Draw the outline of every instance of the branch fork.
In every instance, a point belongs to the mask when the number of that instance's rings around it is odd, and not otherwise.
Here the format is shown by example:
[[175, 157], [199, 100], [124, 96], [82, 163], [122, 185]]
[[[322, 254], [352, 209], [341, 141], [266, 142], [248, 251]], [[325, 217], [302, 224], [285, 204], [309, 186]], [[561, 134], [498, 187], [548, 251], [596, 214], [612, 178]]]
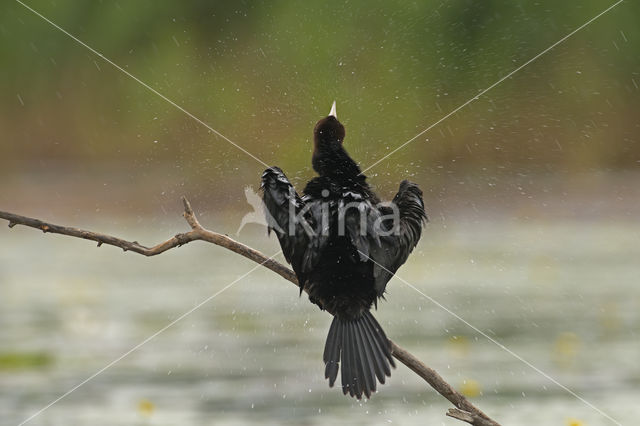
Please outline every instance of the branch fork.
[[[146, 247], [136, 241], [132, 242], [105, 234], [52, 224], [36, 219], [0, 211], [0, 218], [8, 221], [9, 228], [14, 228], [17, 224], [41, 230], [45, 233], [50, 233], [63, 235], [95, 241], [100, 248], [103, 244], [119, 247], [124, 251], [131, 251], [148, 257], [158, 255], [173, 248], [182, 246], [193, 241], [204, 241], [223, 247], [264, 266], [297, 286], [298, 282], [295, 273], [289, 268], [281, 263], [269, 258], [260, 252], [225, 235], [204, 228], [199, 222], [188, 200], [182, 196], [184, 211], [182, 215], [192, 230], [184, 233], [180, 233], [169, 239], [152, 247]], [[443, 379], [436, 371], [426, 365], [407, 351], [390, 340], [393, 356], [427, 382], [430, 386], [453, 404], [456, 408], [449, 409], [446, 415], [475, 426], [501, 426], [472, 404]]]

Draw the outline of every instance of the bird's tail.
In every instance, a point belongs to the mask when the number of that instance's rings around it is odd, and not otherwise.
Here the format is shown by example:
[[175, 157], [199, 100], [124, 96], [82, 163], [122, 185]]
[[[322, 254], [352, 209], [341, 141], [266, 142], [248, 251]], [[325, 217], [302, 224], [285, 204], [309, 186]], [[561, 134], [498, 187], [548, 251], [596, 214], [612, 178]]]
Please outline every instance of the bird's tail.
[[377, 379], [381, 384], [385, 384], [385, 378], [391, 374], [390, 366], [396, 368], [392, 357], [390, 343], [380, 325], [372, 315], [370, 311], [366, 311], [363, 315], [354, 320], [341, 319], [335, 316], [329, 330], [323, 357], [325, 364], [325, 377], [329, 379], [329, 386], [333, 386], [336, 380], [339, 368], [341, 372], [342, 389], [344, 394], [349, 394], [361, 399], [364, 394], [368, 399], [372, 392], [376, 391]]

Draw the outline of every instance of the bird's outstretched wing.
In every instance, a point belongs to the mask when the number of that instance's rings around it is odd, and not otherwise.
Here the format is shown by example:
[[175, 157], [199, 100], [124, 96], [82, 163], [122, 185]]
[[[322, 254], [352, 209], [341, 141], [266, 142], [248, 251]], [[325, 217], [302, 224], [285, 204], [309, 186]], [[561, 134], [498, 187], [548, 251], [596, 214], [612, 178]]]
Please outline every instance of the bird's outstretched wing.
[[370, 257], [373, 262], [373, 273], [375, 281], [375, 288], [379, 296], [383, 295], [386, 285], [396, 271], [407, 259], [409, 255], [420, 239], [423, 225], [427, 220], [421, 191], [417, 185], [405, 180], [401, 182], [399, 190], [392, 202], [393, 206], [383, 206], [378, 209], [383, 218], [387, 218], [382, 223], [382, 235], [378, 231], [379, 244], [370, 244]]
[[261, 188], [263, 192], [263, 201], [265, 206], [268, 230], [276, 233], [286, 260], [291, 264], [299, 280], [301, 288], [303, 288], [308, 274], [316, 263], [320, 250], [316, 247], [319, 243], [315, 227], [317, 212], [313, 205], [309, 205], [298, 195], [290, 182], [280, 168], [274, 166], [265, 170], [262, 176]]

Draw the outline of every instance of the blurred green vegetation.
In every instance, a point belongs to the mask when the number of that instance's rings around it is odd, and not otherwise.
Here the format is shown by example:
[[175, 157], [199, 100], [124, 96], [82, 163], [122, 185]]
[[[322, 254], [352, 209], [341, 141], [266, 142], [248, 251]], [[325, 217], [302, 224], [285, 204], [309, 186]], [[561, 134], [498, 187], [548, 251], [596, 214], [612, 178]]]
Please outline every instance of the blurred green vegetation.
[[0, 352], [0, 371], [7, 370], [26, 369], [41, 368], [50, 366], [53, 362], [53, 358], [50, 354], [41, 352], [30, 353], [12, 352]]
[[[347, 147], [366, 167], [611, 5], [614, 1], [592, 0], [579, 2], [491, 0], [304, 2], [266, 1], [236, 2], [205, 1], [163, 2], [147, 0], [125, 1], [31, 0], [27, 4], [265, 161], [296, 170], [309, 166], [310, 136], [314, 122], [327, 113], [333, 99], [338, 100], [338, 115], [347, 127]], [[640, 39], [638, 2], [628, 1], [620, 5], [417, 140], [380, 166], [380, 172], [394, 175], [421, 168], [436, 174], [449, 169], [530, 171], [635, 168], [640, 165], [639, 121]], [[252, 176], [263, 167], [17, 3], [8, 0], [0, 5], [0, 115], [1, 173], [29, 168], [117, 163], [130, 167], [173, 165], [188, 175], [219, 167], [225, 171], [250, 168]]]

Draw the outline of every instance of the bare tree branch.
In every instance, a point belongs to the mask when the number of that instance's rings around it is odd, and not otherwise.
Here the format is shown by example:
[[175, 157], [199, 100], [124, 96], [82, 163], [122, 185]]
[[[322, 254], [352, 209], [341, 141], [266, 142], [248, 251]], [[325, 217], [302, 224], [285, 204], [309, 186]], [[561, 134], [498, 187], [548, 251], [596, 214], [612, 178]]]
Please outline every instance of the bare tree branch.
[[[402, 348], [391, 340], [392, 352], [395, 358], [400, 361], [422, 378], [433, 388], [444, 397], [455, 405], [458, 409], [450, 409], [447, 415], [477, 426], [499, 426], [499, 424], [490, 418], [483, 412], [468, 401], [463, 395], [459, 393], [450, 385], [434, 370], [426, 365], [406, 350]], [[453, 415], [453, 413], [467, 413], [468, 416], [464, 419]]]
[[493, 426], [498, 425], [493, 420], [482, 417], [477, 413], [465, 411], [457, 408], [450, 408], [446, 414], [448, 416], [468, 423], [472, 425], [479, 426]]
[[65, 235], [95, 241], [100, 248], [103, 244], [118, 247], [126, 251], [131, 251], [148, 257], [158, 255], [170, 249], [181, 246], [190, 242], [199, 240], [208, 242], [228, 249], [258, 263], [264, 262], [264, 266], [280, 275], [284, 278], [297, 284], [297, 280], [294, 272], [284, 265], [274, 260], [270, 260], [260, 252], [232, 239], [225, 235], [208, 230], [202, 227], [198, 221], [187, 199], [183, 197], [184, 212], [183, 216], [191, 228], [189, 232], [177, 234], [173, 237], [152, 247], [146, 247], [136, 241], [132, 242], [108, 235], [76, 228], [57, 225], [35, 219], [6, 212], [0, 211], [0, 218], [9, 221], [8, 227], [12, 228], [17, 225], [21, 225], [38, 229], [44, 232]]
[[[132, 242], [108, 235], [76, 228], [57, 225], [7, 212], [0, 211], [0, 218], [8, 221], [10, 229], [17, 225], [21, 225], [41, 230], [45, 233], [53, 233], [95, 241], [99, 247], [104, 244], [110, 245], [146, 256], [155, 256], [173, 248], [178, 247], [193, 241], [205, 241], [223, 247], [262, 265], [298, 286], [298, 282], [294, 272], [286, 266], [269, 258], [257, 250], [236, 241], [225, 235], [208, 230], [201, 226], [194, 213], [188, 200], [183, 196], [184, 211], [183, 216], [191, 228], [189, 232], [181, 233], [163, 242], [152, 247], [146, 247], [136, 241]], [[476, 426], [501, 426], [477, 408], [445, 381], [435, 370], [431, 369], [410, 353], [391, 341], [393, 356], [422, 378], [434, 389], [458, 408], [448, 410], [446, 415]]]

